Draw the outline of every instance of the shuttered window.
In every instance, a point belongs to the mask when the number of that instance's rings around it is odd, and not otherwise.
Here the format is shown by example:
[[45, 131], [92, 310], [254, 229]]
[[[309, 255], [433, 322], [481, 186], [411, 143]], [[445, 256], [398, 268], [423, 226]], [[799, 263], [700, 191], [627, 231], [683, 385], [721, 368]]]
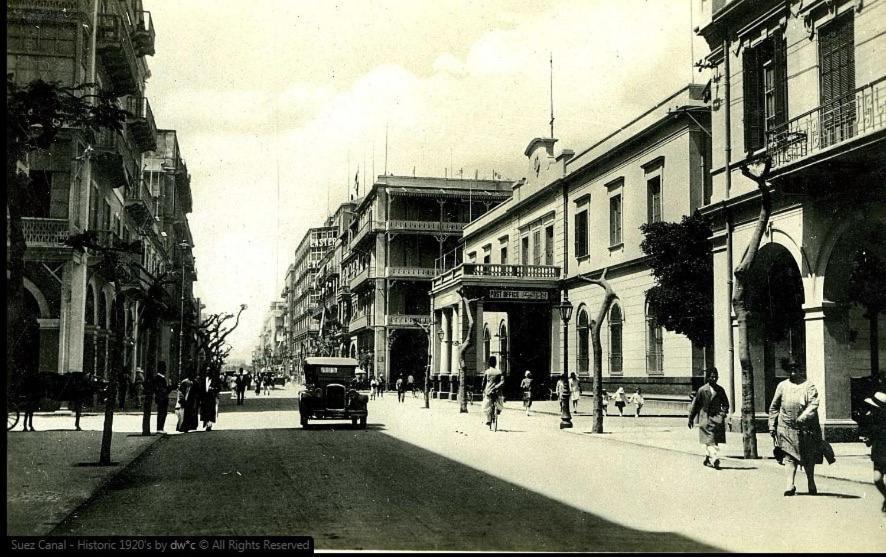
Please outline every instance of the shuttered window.
[[773, 34], [754, 47], [745, 49], [743, 55], [744, 136], [746, 152], [753, 152], [765, 146], [767, 134], [777, 134], [787, 121], [787, 84], [786, 61], [786, 44], [781, 30], [776, 30]]
[[819, 36], [820, 80], [821, 130], [822, 147], [836, 143], [854, 135], [856, 110], [854, 101], [855, 81], [854, 52], [854, 24], [853, 13], [851, 12], [837, 18], [832, 22], [821, 29]]
[[533, 231], [533, 265], [537, 266], [541, 265], [542, 248], [541, 241], [541, 229], [537, 229]]
[[554, 235], [554, 226], [547, 226], [545, 229], [545, 265], [553, 265]]
[[609, 197], [610, 205], [610, 246], [616, 246], [622, 243], [622, 199], [621, 194]]
[[575, 224], [574, 228], [575, 240], [575, 251], [576, 257], [583, 257], [588, 255], [588, 219], [587, 210], [579, 211], [575, 216]]

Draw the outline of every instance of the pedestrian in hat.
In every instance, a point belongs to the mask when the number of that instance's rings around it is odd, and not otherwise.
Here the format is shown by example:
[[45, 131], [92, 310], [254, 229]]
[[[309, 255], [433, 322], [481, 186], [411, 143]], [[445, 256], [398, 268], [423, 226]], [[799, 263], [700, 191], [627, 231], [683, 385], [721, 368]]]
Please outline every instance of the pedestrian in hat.
[[881, 510], [886, 514], [886, 482], [883, 481], [886, 474], [886, 385], [881, 371], [879, 382], [876, 392], [864, 400], [865, 407], [864, 414], [860, 423], [860, 434], [865, 444], [871, 447], [871, 458], [874, 470], [873, 483], [884, 498]]
[[165, 423], [168, 411], [169, 397], [169, 385], [166, 376], [166, 362], [161, 360], [158, 364], [158, 369], [153, 378], [153, 393], [154, 399], [157, 405], [157, 432], [163, 432], [165, 428]]
[[529, 416], [532, 403], [532, 385], [533, 381], [531, 372], [526, 369], [524, 378], [521, 382], [520, 387], [522, 394], [523, 404], [527, 416]]
[[786, 483], [785, 496], [796, 495], [795, 478], [798, 467], [802, 467], [806, 473], [809, 495], [818, 494], [814, 478], [814, 466], [823, 462], [822, 437], [817, 411], [819, 403], [817, 388], [806, 378], [805, 370], [796, 362], [789, 358], [783, 358], [781, 363], [784, 370], [790, 373], [790, 377], [777, 386], [769, 411], [769, 429], [774, 443], [784, 455], [783, 461], [786, 468]]
[[713, 367], [706, 371], [707, 383], [700, 388], [692, 402], [688, 423], [689, 430], [693, 428], [697, 416], [699, 420], [699, 442], [705, 446], [706, 454], [703, 464], [704, 466], [719, 469], [720, 464], [718, 444], [726, 442], [725, 420], [729, 410], [729, 402], [725, 390], [717, 384], [718, 378], [718, 370]]

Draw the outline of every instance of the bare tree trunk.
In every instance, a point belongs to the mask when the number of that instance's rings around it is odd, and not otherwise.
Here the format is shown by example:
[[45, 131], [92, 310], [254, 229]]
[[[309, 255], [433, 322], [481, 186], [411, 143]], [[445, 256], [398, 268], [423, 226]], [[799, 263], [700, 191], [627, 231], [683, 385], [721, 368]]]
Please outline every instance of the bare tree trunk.
[[428, 349], [427, 365], [424, 380], [424, 408], [429, 410], [430, 390], [430, 382], [432, 359], [432, 344], [431, 329], [429, 328], [426, 332], [428, 339]]
[[10, 155], [7, 159], [7, 204], [9, 243], [7, 267], [7, 310], [6, 355], [7, 382], [11, 374], [18, 372], [18, 346], [24, 331], [28, 329], [23, 322], [24, 312], [24, 288], [23, 284], [24, 274], [24, 257], [26, 249], [26, 242], [23, 234], [21, 217], [23, 189], [26, 178], [18, 173], [15, 158]]
[[758, 459], [755, 423], [755, 406], [753, 369], [748, 338], [748, 325], [749, 311], [747, 307], [747, 286], [748, 273], [753, 264], [771, 213], [771, 199], [766, 179], [771, 165], [771, 160], [767, 159], [762, 173], [758, 176], [751, 174], [745, 165], [741, 168], [742, 174], [756, 182], [761, 198], [761, 207], [759, 216], [749, 244], [742, 260], [734, 272], [735, 279], [732, 302], [738, 327], [738, 351], [742, 374], [742, 385], [741, 424], [744, 457], [748, 459]]
[[142, 436], [151, 436], [151, 416], [153, 397], [154, 392], [155, 374], [153, 370], [148, 369], [145, 374], [143, 391], [144, 401], [143, 399], [142, 430]]
[[458, 375], [459, 381], [458, 391], [459, 409], [460, 413], [468, 413], [466, 394], [466, 388], [465, 383], [466, 379], [465, 366], [466, 368], [465, 354], [471, 344], [473, 337], [474, 319], [470, 309], [470, 303], [478, 300], [477, 298], [473, 299], [466, 299], [463, 294], [459, 291], [464, 313], [468, 320], [469, 325], [466, 334], [461, 343], [459, 350], [459, 371]]
[[598, 311], [597, 317], [591, 324], [591, 333], [593, 348], [594, 398], [594, 420], [591, 433], [603, 433], [603, 421], [604, 417], [603, 406], [602, 365], [602, 347], [600, 337], [600, 329], [613, 303], [618, 297], [605, 277], [607, 269], [605, 269], [599, 279], [592, 279], [580, 274], [580, 278], [589, 283], [597, 285], [603, 288], [605, 292], [603, 300]]
[[880, 374], [879, 361], [879, 346], [878, 331], [879, 327], [878, 318], [880, 312], [874, 308], [868, 308], [870, 338], [869, 342], [870, 350], [871, 377], [876, 380]]
[[[118, 330], [115, 339], [113, 354], [113, 359], [109, 368], [107, 395], [105, 402], [105, 407], [99, 464], [105, 466], [111, 465], [111, 450], [113, 429], [114, 409], [117, 401], [118, 375], [122, 372], [124, 347], [122, 332]], [[116, 323], [119, 329], [120, 324], [124, 322], [122, 292], [119, 278], [115, 276], [114, 285], [115, 296], [113, 304]]]

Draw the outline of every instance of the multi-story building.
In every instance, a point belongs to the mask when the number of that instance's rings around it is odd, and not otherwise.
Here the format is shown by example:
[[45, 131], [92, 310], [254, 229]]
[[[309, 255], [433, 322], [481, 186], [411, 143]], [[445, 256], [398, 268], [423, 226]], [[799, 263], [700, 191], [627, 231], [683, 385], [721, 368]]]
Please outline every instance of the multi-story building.
[[[682, 335], [666, 332], [647, 314], [646, 291], [655, 283], [640, 245], [643, 238], [640, 228], [644, 223], [679, 220], [709, 202], [709, 111], [703, 101], [703, 86], [689, 86], [672, 95], [600, 141], [579, 153], [567, 149], [555, 154], [555, 139], [535, 138], [524, 151], [528, 163], [527, 176], [513, 184], [513, 196], [464, 228], [463, 258], [458, 251], [441, 259], [441, 273], [433, 280], [433, 299], [435, 335], [435, 389], [455, 396], [460, 354], [464, 351], [468, 389], [477, 392], [487, 356], [496, 355], [510, 391], [516, 390], [527, 369], [543, 384], [566, 369], [577, 374], [586, 392], [591, 390], [593, 352], [589, 328], [602, 303], [603, 291], [582, 278], [599, 278], [603, 274], [619, 297], [609, 310], [601, 329], [603, 385], [606, 389], [642, 387], [652, 398], [685, 397], [705, 366], [703, 347], [695, 347]], [[565, 331], [557, 306], [567, 298], [575, 309]], [[467, 298], [474, 325], [471, 339], [466, 343], [470, 322], [461, 299]]]
[[253, 365], [261, 367], [267, 370], [282, 373], [290, 373], [284, 362], [287, 354], [287, 341], [284, 326], [285, 315], [287, 310], [287, 304], [285, 300], [279, 300], [270, 302], [259, 338], [259, 344], [253, 352]]
[[426, 370], [429, 340], [426, 332], [431, 320], [429, 292], [437, 258], [454, 247], [459, 240], [464, 225], [510, 197], [512, 184], [507, 181], [391, 176], [379, 176], [356, 208], [355, 217], [350, 224], [347, 249], [342, 258], [342, 285], [346, 281], [350, 292], [352, 309], [348, 326], [350, 338], [347, 354], [360, 360], [364, 370], [392, 382], [400, 374], [424, 378]]
[[[7, 72], [21, 85], [37, 79], [69, 86], [93, 82], [117, 96], [119, 105], [131, 114], [121, 132], [106, 131], [93, 135], [81, 129], [65, 128], [49, 151], [29, 156], [31, 202], [24, 208], [23, 229], [26, 241], [25, 268], [26, 306], [40, 329], [27, 332], [29, 361], [23, 362], [25, 369], [58, 372], [91, 371], [107, 375], [115, 337], [125, 335], [124, 369], [133, 375], [137, 366], [153, 370], [163, 361], [170, 367], [177, 354], [166, 318], [144, 310], [142, 301], [125, 299], [122, 323], [114, 310], [114, 276], [96, 262], [101, 256], [100, 250], [74, 251], [63, 242], [71, 234], [93, 230], [103, 248], [139, 240], [143, 253], [128, 258], [142, 286], [166, 289], [166, 298], [192, 300], [193, 273], [169, 287], [159, 279], [180, 265], [172, 248], [183, 239], [191, 244], [186, 215], [190, 210], [190, 191], [186, 184], [171, 194], [151, 178], [165, 132], [158, 132], [145, 91], [145, 80], [151, 75], [145, 57], [154, 54], [155, 33], [149, 12], [143, 10], [141, 1], [94, 2], [73, 0], [50, 2], [18, 0], [7, 3]], [[181, 182], [177, 165], [172, 171]], [[176, 151], [173, 164], [181, 162]], [[174, 199], [176, 204], [164, 212]]]
[[315, 278], [320, 267], [320, 263], [328, 251], [335, 247], [338, 231], [335, 227], [322, 226], [308, 229], [294, 252], [294, 260], [287, 272], [284, 293], [289, 319], [288, 340], [289, 354], [297, 369], [305, 356], [311, 355], [315, 352], [319, 328], [319, 321], [313, 318], [320, 303], [320, 297]]
[[852, 299], [849, 287], [853, 261], [862, 251], [886, 259], [886, 192], [886, 56], [886, 1], [703, 0], [706, 18], [699, 31], [711, 48], [706, 60], [712, 69], [713, 197], [706, 211], [715, 221], [715, 352], [721, 380], [733, 401], [742, 399], [737, 326], [730, 308], [734, 272], [749, 244], [761, 208], [762, 192], [744, 173], [759, 174], [770, 163], [765, 189], [771, 198], [771, 212], [755, 262], [747, 274], [748, 303], [752, 311], [748, 324], [756, 410], [763, 418], [778, 382], [788, 376], [779, 361], [790, 357], [802, 365], [820, 393], [819, 414], [829, 439], [856, 430], [850, 414], [854, 380], [872, 376], [886, 349], [886, 324], [882, 313], [870, 315]]

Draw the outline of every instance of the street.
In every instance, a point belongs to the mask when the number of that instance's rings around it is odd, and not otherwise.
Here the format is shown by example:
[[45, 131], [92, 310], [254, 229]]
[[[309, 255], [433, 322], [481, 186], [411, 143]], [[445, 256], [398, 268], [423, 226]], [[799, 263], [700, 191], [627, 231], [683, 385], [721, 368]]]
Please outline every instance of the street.
[[[242, 408], [223, 400], [221, 417], [214, 431], [169, 435], [152, 446], [96, 496], [61, 523], [52, 534], [152, 534], [312, 535], [318, 549], [359, 549], [609, 551], [797, 551], [876, 550], [886, 543], [886, 525], [879, 510], [879, 496], [871, 485], [820, 478], [818, 497], [782, 497], [783, 476], [757, 464], [728, 459], [720, 472], [703, 468], [697, 456], [631, 444], [581, 433], [590, 426], [588, 417], [576, 417], [576, 431], [558, 431], [556, 416], [504, 412], [499, 432], [489, 432], [482, 423], [479, 405], [471, 405], [469, 414], [459, 414], [455, 403], [432, 400], [430, 410], [423, 409], [421, 398], [409, 397], [400, 405], [393, 394], [370, 403], [369, 429], [360, 431], [343, 422], [322, 422], [307, 431], [298, 427], [296, 390], [290, 387], [259, 398], [250, 394]], [[99, 428], [98, 416], [84, 417], [86, 429]]]

